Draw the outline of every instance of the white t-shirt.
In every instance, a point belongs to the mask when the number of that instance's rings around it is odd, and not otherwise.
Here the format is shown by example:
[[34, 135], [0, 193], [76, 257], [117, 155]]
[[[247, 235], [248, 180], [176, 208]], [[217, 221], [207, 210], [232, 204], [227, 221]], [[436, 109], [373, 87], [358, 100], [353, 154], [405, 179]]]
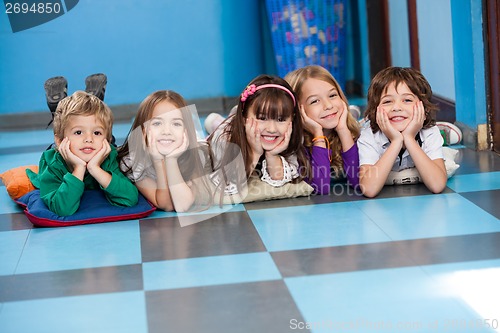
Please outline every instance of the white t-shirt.
[[149, 158], [143, 158], [142, 161], [138, 161], [134, 158], [134, 154], [131, 153], [123, 158], [120, 164], [120, 169], [124, 172], [129, 168], [126, 166], [132, 166], [132, 172], [126, 176], [133, 182], [137, 182], [142, 180], [146, 177], [151, 179], [156, 180], [156, 173], [151, 161]]
[[[360, 165], [374, 165], [381, 157], [385, 152], [391, 143], [386, 136], [380, 130], [375, 133], [373, 133], [369, 123], [366, 123], [361, 131], [360, 137], [357, 142], [359, 153]], [[427, 156], [432, 160], [444, 158], [442, 147], [444, 141], [437, 126], [432, 127], [427, 129], [423, 129], [418, 133], [422, 142], [421, 147]], [[406, 149], [401, 158], [397, 157], [391, 170], [394, 171], [398, 171], [414, 167], [416, 167], [408, 151]]]

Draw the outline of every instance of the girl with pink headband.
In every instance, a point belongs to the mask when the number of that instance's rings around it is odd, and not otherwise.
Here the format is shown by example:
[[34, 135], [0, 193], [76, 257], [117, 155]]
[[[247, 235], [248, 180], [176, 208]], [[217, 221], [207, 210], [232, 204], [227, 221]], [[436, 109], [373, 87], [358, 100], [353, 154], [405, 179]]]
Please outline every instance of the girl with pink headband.
[[290, 182], [297, 182], [303, 179], [298, 166], [307, 163], [302, 142], [302, 125], [295, 95], [287, 82], [278, 76], [260, 75], [251, 81], [240, 96], [236, 111], [220, 124], [208, 138], [213, 155], [214, 169], [222, 168], [230, 163], [233, 157], [227, 148], [230, 144], [237, 145], [241, 150], [247, 178], [257, 176], [263, 181], [274, 187], [278, 187]]

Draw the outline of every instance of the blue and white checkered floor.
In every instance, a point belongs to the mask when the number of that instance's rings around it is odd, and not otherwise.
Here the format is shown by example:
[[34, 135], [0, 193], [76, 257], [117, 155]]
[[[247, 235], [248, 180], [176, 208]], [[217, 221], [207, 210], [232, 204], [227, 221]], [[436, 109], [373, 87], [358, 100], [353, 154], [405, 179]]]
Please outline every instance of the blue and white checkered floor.
[[[491, 332], [500, 325], [500, 157], [492, 152], [478, 152], [461, 148], [461, 166], [443, 194], [432, 195], [421, 185], [386, 187], [377, 199], [369, 199], [349, 194], [345, 186], [337, 187], [331, 196], [279, 200], [234, 206], [231, 210], [193, 225], [181, 227], [176, 213], [156, 212], [147, 219], [63, 228], [33, 228], [20, 209], [8, 196], [5, 187], [0, 187], [0, 333], [46, 332], [82, 333], [93, 332], [297, 332]], [[40, 154], [52, 141], [51, 130], [0, 134], [0, 172], [22, 165], [37, 164]], [[115, 126], [114, 133], [121, 143], [126, 134], [129, 124]]]

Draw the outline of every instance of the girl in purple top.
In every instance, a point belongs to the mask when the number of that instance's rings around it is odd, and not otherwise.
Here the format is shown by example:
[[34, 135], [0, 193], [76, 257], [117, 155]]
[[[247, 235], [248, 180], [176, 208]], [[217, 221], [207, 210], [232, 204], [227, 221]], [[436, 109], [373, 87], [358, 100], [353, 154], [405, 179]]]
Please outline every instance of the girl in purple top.
[[356, 189], [359, 184], [359, 158], [357, 145], [355, 144], [360, 132], [359, 124], [349, 111], [348, 102], [338, 83], [328, 70], [320, 66], [312, 65], [301, 68], [289, 73], [285, 78], [298, 97], [298, 103], [304, 126], [304, 143], [310, 162], [310, 173], [306, 179], [315, 189], [317, 194], [329, 194], [331, 178], [337, 179], [345, 176], [348, 183]]

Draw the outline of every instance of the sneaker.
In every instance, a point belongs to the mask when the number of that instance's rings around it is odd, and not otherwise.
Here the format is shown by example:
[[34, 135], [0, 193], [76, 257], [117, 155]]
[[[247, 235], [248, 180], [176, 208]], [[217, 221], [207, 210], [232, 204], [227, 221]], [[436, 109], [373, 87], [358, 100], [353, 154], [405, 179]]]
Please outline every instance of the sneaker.
[[105, 91], [107, 83], [107, 77], [105, 74], [101, 73], [96, 73], [98, 74], [93, 74], [88, 76], [85, 80], [86, 87], [85, 90], [86, 92], [94, 95], [98, 97], [99, 99], [103, 101], [104, 99]]
[[462, 131], [455, 125], [451, 123], [439, 121], [435, 123], [438, 127], [442, 136], [444, 141], [443, 146], [458, 144], [462, 141]]
[[67, 97], [67, 80], [61, 76], [53, 77], [45, 81], [44, 86], [46, 97], [47, 104], [51, 112], [52, 118], [48, 125], [52, 123], [56, 109], [58, 104], [63, 98]]
[[214, 132], [217, 128], [225, 119], [223, 116], [217, 113], [210, 113], [206, 118], [204, 122], [204, 125], [206, 130], [209, 135]]
[[349, 110], [350, 112], [357, 121], [361, 116], [361, 110], [359, 106], [353, 105], [349, 105]]

